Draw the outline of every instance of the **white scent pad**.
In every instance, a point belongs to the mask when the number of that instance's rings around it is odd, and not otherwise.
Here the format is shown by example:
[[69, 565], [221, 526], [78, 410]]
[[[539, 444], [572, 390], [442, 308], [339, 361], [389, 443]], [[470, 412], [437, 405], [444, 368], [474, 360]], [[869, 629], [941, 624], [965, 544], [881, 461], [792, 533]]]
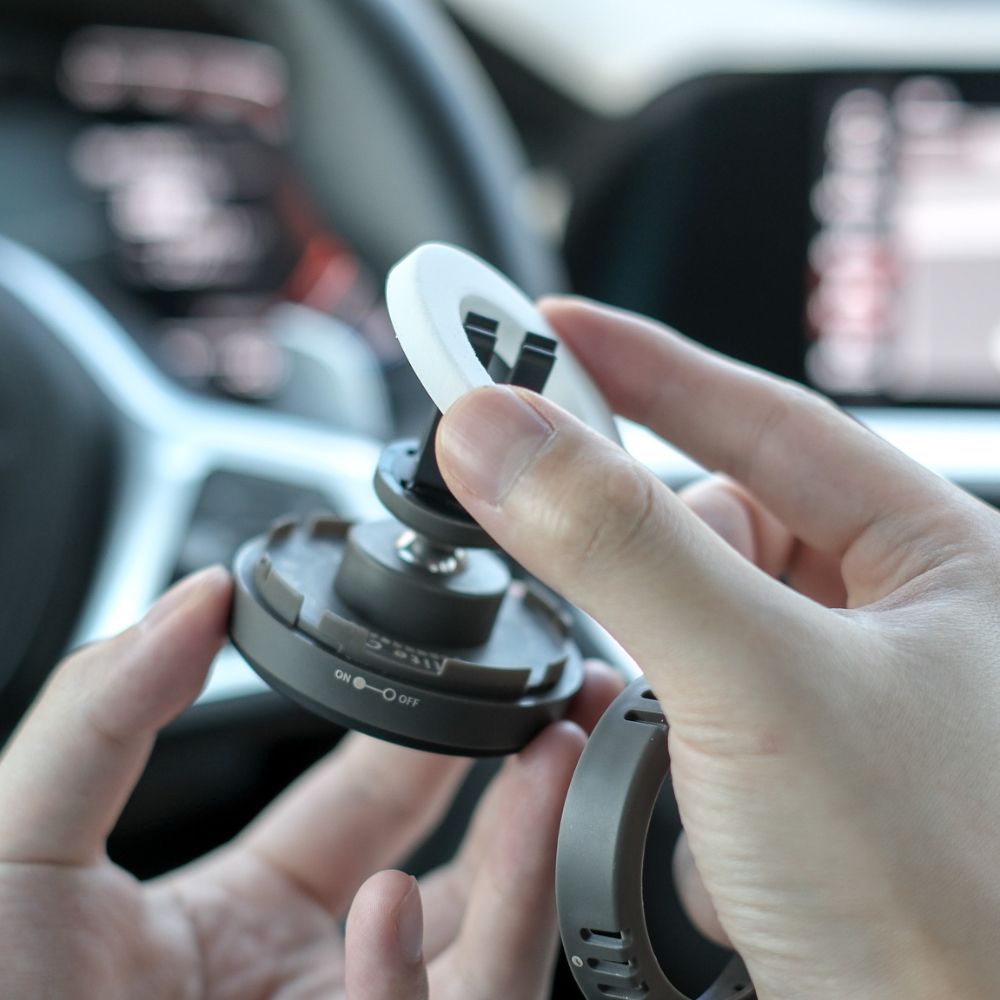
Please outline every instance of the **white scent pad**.
[[[430, 243], [419, 246], [394, 265], [386, 279], [387, 307], [400, 345], [428, 394], [443, 413], [461, 396], [472, 389], [493, 383], [475, 354], [462, 327], [465, 316], [471, 311], [498, 321], [496, 353], [509, 365], [513, 366], [526, 331], [559, 339], [529, 298], [500, 272], [474, 255], [453, 245]], [[611, 412], [589, 376], [565, 347], [559, 349], [543, 394], [609, 438], [619, 440]]]

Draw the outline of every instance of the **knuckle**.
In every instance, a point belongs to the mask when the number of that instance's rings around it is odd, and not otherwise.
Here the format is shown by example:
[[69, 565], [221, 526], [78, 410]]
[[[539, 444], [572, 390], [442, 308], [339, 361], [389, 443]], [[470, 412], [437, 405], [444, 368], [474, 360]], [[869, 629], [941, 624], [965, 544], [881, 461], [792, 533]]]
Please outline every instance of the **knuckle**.
[[812, 439], [822, 426], [830, 421], [840, 421], [844, 417], [834, 405], [816, 393], [790, 382], [768, 378], [769, 390], [764, 404], [754, 418], [747, 422], [743, 444], [734, 456], [728, 471], [738, 480], [747, 483], [752, 481], [754, 471], [768, 452], [776, 448], [787, 452], [804, 433], [811, 439], [805, 443], [813, 448], [818, 443]]
[[653, 523], [657, 519], [660, 484], [644, 468], [621, 456], [613, 467], [600, 469], [583, 488], [576, 490], [574, 502], [556, 515], [552, 533], [554, 543], [567, 557], [572, 569], [593, 573], [595, 569], [613, 564], [635, 548], [646, 543], [656, 529]]

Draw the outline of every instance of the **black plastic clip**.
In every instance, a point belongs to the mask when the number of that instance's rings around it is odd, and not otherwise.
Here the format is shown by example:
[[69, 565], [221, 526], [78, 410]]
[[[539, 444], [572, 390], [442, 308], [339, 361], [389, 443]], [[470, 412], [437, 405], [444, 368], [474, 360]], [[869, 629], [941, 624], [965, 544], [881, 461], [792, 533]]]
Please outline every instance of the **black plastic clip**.
[[[499, 321], [470, 311], [463, 322], [463, 328], [478, 359], [496, 381], [518, 386], [541, 393], [555, 362], [557, 342], [551, 338], [530, 332], [526, 333], [513, 369], [509, 368], [495, 352]], [[432, 499], [436, 494], [450, 499], [451, 495], [440, 473], [434, 447], [435, 436], [442, 413], [436, 412], [420, 444], [419, 454], [412, 481], [408, 487], [416, 493]]]

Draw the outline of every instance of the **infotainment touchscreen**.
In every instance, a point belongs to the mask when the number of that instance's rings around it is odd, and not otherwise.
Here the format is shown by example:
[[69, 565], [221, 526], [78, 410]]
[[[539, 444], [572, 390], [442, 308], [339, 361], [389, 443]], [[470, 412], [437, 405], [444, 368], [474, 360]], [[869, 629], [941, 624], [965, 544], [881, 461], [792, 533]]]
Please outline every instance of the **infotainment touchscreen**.
[[849, 405], [1000, 407], [1000, 71], [925, 69], [904, 72], [874, 68], [866, 71], [738, 74], [701, 77], [673, 89], [643, 113], [604, 187], [576, 205], [564, 247], [576, 291], [655, 317], [724, 353], [810, 385]]
[[906, 77], [889, 87], [855, 86], [835, 98], [825, 125], [822, 172], [811, 191], [811, 209], [819, 227], [808, 248], [807, 336], [806, 375], [814, 385], [836, 396], [875, 397], [901, 402], [1000, 403], [1000, 106], [968, 102], [953, 79], [936, 74]]

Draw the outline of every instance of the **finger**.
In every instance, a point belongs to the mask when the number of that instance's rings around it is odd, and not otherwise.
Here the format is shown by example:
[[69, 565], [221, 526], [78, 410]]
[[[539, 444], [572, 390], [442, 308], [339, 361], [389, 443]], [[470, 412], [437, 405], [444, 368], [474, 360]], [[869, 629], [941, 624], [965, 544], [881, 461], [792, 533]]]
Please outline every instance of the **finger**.
[[585, 680], [580, 692], [574, 697], [566, 717], [578, 725], [585, 733], [589, 735], [614, 698], [624, 689], [625, 681], [621, 674], [605, 662], [598, 660], [588, 660], [584, 662]]
[[511, 758], [481, 796], [457, 854], [452, 861], [420, 878], [425, 917], [424, 957], [430, 962], [453, 944], [461, 928], [470, 894], [482, 859], [488, 855], [501, 819], [506, 775], [511, 765]]
[[423, 877], [421, 881], [425, 915], [425, 957], [430, 961], [453, 944], [461, 928], [468, 903], [480, 871], [489, 858], [504, 815], [504, 807], [517, 757], [512, 757], [488, 787], [478, 803], [457, 855], [451, 862]]
[[[938, 524], [932, 512], [937, 503], [968, 508], [961, 495], [811, 391], [709, 352], [652, 321], [578, 299], [549, 299], [540, 305], [550, 322], [596, 381], [611, 405], [621, 414], [643, 423], [709, 468], [726, 472], [741, 482], [799, 538], [809, 545], [841, 557], [873, 527], [879, 529], [860, 553], [857, 585], [885, 593], [878, 585], [879, 577], [896, 584], [921, 572], [928, 562], [940, 557], [938, 539], [926, 540], [928, 529]], [[913, 554], [899, 566], [899, 553], [906, 548]]]
[[425, 916], [425, 957], [428, 962], [452, 945], [461, 928], [469, 898], [480, 866], [489, 854], [501, 821], [503, 804], [508, 777], [514, 758], [510, 758], [496, 778], [490, 782], [479, 801], [456, 856], [450, 862], [420, 878]]
[[230, 576], [220, 567], [213, 567], [186, 579], [162, 596], [142, 622], [109, 641], [92, 644], [59, 665], [0, 760], [0, 860], [85, 865], [103, 855], [104, 842], [144, 766], [157, 732], [197, 696], [212, 660], [224, 639], [231, 589]]
[[847, 597], [838, 559], [807, 545], [794, 537], [745, 487], [725, 476], [708, 476], [678, 493], [686, 506], [742, 555], [772, 576], [782, 578], [799, 592], [828, 607], [845, 607]]
[[740, 484], [723, 475], [707, 476], [682, 490], [678, 494], [688, 508], [740, 554], [772, 576], [779, 576], [786, 570], [796, 542], [795, 536]]
[[335, 752], [304, 775], [274, 803], [242, 834], [237, 847], [254, 851], [338, 916], [346, 911], [359, 886], [373, 873], [400, 862], [431, 832], [443, 816], [470, 764], [465, 759], [416, 751], [357, 734], [349, 734]]
[[727, 933], [720, 923], [714, 903], [702, 879], [691, 850], [686, 833], [682, 832], [677, 841], [674, 852], [672, 866], [674, 882], [682, 905], [688, 917], [701, 933], [721, 946], [731, 948], [732, 944]]
[[357, 893], [347, 919], [345, 938], [345, 1000], [425, 1000], [428, 994], [426, 969], [422, 955], [423, 923], [420, 890], [415, 879], [399, 871], [383, 871], [369, 878]]
[[[429, 961], [451, 944], [460, 927], [477, 870], [490, 850], [498, 826], [506, 779], [501, 777], [491, 782], [479, 802], [456, 858], [451, 862], [423, 877], [421, 881], [425, 912], [427, 916], [425, 950]], [[571, 704], [567, 718], [589, 734], [611, 702], [623, 688], [624, 680], [619, 673], [602, 661], [589, 660], [584, 663], [585, 679], [582, 688]]]
[[465, 1000], [525, 1000], [549, 995], [556, 942], [554, 887], [555, 851], [563, 800], [585, 740], [580, 728], [565, 722], [548, 727], [532, 744], [509, 762], [503, 775], [495, 832], [486, 854], [479, 859], [461, 930], [454, 944], [429, 967], [433, 995], [461, 997]]
[[677, 711], [701, 711], [705, 699], [744, 715], [785, 701], [789, 678], [779, 676], [780, 661], [808, 662], [806, 651], [843, 622], [818, 617], [829, 613], [772, 579], [738, 555], [650, 473], [621, 450], [542, 397], [526, 391], [497, 386], [473, 391], [454, 404], [440, 423], [437, 440], [438, 463], [456, 498], [514, 558], [601, 623], [631, 654], [650, 677], [674, 725], [681, 723]]

